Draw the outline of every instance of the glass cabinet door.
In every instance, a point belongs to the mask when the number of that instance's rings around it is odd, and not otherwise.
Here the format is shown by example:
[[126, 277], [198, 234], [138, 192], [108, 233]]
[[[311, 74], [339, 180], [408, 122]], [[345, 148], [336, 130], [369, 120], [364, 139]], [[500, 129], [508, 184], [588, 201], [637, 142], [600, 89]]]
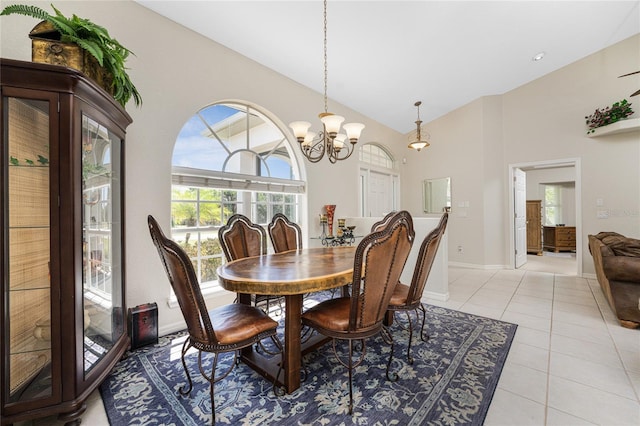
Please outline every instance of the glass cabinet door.
[[122, 141], [105, 126], [87, 115], [82, 115], [82, 182], [83, 254], [84, 336], [84, 366], [85, 376], [108, 352], [122, 335], [124, 331], [123, 317], [122, 272], [121, 167], [120, 161], [121, 155]]
[[15, 402], [52, 396], [51, 298], [52, 294], [50, 267], [51, 261], [49, 201], [50, 197], [49, 146], [50, 122], [48, 101], [3, 97], [4, 139], [3, 143], [5, 163], [1, 167], [6, 171], [2, 199], [6, 214], [4, 222], [6, 243], [5, 249], [3, 288], [8, 317], [3, 318], [3, 336], [8, 336], [4, 343], [8, 358], [5, 365], [10, 380], [5, 381], [3, 390], [5, 402]]

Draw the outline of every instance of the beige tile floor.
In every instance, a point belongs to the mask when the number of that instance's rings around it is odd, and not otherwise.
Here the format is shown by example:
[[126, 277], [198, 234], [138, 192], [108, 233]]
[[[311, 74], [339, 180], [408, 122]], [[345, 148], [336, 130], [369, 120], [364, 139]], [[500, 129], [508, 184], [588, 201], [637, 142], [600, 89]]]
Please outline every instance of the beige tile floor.
[[[586, 425], [603, 425], [607, 426], [640, 425], [640, 330], [629, 330], [619, 326], [596, 281], [575, 276], [575, 259], [567, 259], [542, 268], [556, 272], [541, 272], [539, 263], [546, 259], [531, 257], [526, 267], [516, 270], [490, 270], [449, 268], [450, 298], [447, 302], [428, 301], [433, 304], [519, 324], [519, 326], [485, 421], [486, 426], [548, 425], [553, 426]], [[108, 425], [103, 405], [98, 392], [91, 396], [82, 424], [94, 426]], [[25, 422], [24, 425], [57, 424], [49, 418], [34, 422]]]
[[[446, 302], [429, 301], [434, 304], [475, 314], [515, 323], [519, 326], [485, 422], [486, 426], [509, 425], [640, 425], [640, 331], [621, 328], [607, 303], [596, 280], [580, 278], [575, 275], [575, 265], [553, 262], [553, 268], [565, 268], [571, 275], [537, 271], [537, 265], [532, 269], [490, 271], [473, 269], [449, 268], [450, 299]], [[542, 259], [532, 259], [534, 264]]]

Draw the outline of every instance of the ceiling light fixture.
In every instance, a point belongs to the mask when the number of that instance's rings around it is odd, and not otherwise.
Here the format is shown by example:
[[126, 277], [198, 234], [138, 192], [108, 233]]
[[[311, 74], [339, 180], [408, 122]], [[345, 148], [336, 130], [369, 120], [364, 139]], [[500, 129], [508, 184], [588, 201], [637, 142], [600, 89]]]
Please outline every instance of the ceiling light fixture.
[[533, 56], [532, 61], [537, 62], [537, 61], [541, 61], [544, 57], [545, 56], [545, 52], [541, 52]]
[[[424, 148], [429, 146], [431, 144], [426, 140], [431, 136], [421, 127], [422, 121], [420, 120], [419, 109], [422, 101], [418, 101], [414, 104], [417, 108], [417, 120], [415, 121], [416, 127], [416, 131], [411, 133], [409, 136], [409, 143], [408, 147], [419, 151]], [[423, 140], [423, 131], [426, 135]]]
[[[289, 124], [299, 144], [302, 153], [311, 163], [316, 163], [326, 155], [331, 163], [349, 158], [355, 149], [355, 145], [360, 137], [361, 133], [365, 126], [360, 123], [348, 123], [343, 125], [346, 135], [339, 133], [344, 117], [328, 112], [327, 83], [327, 0], [324, 0], [324, 112], [318, 115], [322, 124], [322, 130], [318, 133], [310, 132], [311, 123], [304, 121], [297, 121]], [[345, 144], [347, 138], [351, 146]]]

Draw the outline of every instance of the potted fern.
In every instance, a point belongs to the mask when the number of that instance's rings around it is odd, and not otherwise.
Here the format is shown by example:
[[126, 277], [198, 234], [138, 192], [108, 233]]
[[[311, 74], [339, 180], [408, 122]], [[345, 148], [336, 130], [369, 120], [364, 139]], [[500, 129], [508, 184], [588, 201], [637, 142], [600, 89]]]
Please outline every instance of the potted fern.
[[[33, 41], [32, 51], [33, 61], [51, 63], [68, 66], [82, 71], [100, 84], [124, 107], [132, 97], [136, 106], [140, 106], [142, 102], [141, 96], [128, 75], [125, 63], [128, 57], [132, 52], [123, 46], [115, 39], [111, 37], [106, 29], [86, 19], [80, 18], [74, 14], [71, 18], [65, 16], [52, 5], [55, 16], [36, 6], [22, 5], [11, 5], [4, 8], [0, 15], [18, 14], [32, 17], [42, 21], [29, 33]], [[69, 46], [80, 52], [79, 59], [70, 59], [67, 50]], [[104, 73], [99, 72], [98, 67], [104, 69]], [[93, 67], [91, 62], [97, 63]]]

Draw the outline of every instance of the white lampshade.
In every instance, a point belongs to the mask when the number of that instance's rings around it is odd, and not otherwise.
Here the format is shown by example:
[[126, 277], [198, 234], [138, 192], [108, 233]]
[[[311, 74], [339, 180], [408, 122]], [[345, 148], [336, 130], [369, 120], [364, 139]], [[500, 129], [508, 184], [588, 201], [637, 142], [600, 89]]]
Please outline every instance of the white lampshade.
[[304, 147], [310, 147], [312, 144], [313, 139], [315, 138], [317, 134], [314, 132], [309, 131], [304, 138], [304, 142], [303, 140], [302, 145]]
[[331, 135], [335, 135], [340, 129], [341, 124], [344, 120], [344, 117], [336, 115], [331, 114], [325, 115], [320, 118], [324, 125], [327, 132]]
[[408, 147], [416, 150], [419, 151], [425, 147], [430, 145], [428, 142], [424, 141], [414, 141], [408, 145]]
[[311, 127], [311, 123], [304, 121], [296, 121], [289, 124], [289, 125], [293, 131], [295, 137], [300, 141], [304, 139], [306, 135], [308, 130]]
[[346, 135], [342, 134], [337, 134], [333, 142], [334, 149], [339, 152], [344, 146], [344, 142], [346, 138]]
[[364, 124], [358, 123], [347, 123], [343, 125], [343, 127], [347, 135], [347, 138], [351, 141], [357, 141], [360, 137], [361, 133], [365, 126]]

